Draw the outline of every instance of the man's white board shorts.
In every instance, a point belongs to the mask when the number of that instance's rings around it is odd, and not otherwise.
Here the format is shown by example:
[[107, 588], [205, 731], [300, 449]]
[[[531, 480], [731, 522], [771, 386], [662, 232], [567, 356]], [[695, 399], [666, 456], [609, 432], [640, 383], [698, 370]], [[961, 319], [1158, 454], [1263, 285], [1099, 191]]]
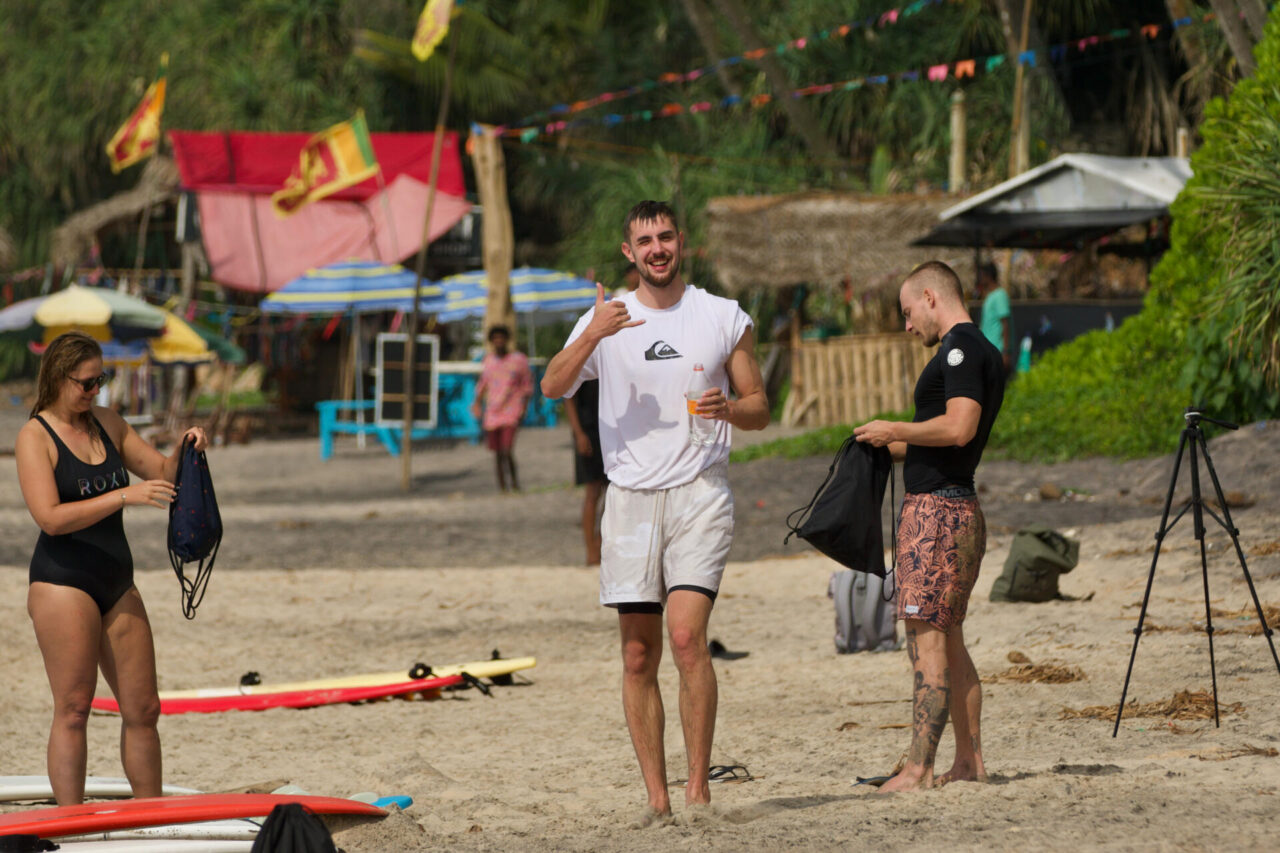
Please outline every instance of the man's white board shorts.
[[718, 591], [732, 541], [734, 504], [727, 477], [727, 462], [720, 462], [705, 469], [691, 482], [668, 489], [635, 490], [613, 485], [607, 490], [602, 525], [602, 554], [600, 574], [600, 604], [607, 606], [632, 603], [665, 603], [668, 589], [679, 586], [696, 586], [714, 593]]

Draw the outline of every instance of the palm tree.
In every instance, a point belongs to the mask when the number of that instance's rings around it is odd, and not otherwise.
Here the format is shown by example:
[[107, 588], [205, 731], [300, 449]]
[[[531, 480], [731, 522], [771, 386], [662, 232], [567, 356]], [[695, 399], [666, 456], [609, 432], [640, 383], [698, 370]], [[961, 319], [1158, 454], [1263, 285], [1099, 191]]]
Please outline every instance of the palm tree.
[[13, 239], [6, 230], [0, 227], [0, 270], [11, 268], [16, 263], [17, 255], [17, 249]]

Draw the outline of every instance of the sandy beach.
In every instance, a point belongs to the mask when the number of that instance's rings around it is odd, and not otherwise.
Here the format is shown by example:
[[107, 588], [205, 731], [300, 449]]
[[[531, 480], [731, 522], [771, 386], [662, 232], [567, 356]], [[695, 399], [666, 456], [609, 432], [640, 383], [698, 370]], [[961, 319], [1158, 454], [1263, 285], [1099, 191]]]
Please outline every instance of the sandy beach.
[[[829, 460], [767, 460], [730, 466], [737, 503], [737, 537], [710, 634], [748, 658], [717, 662], [721, 697], [713, 761], [749, 767], [754, 781], [713, 786], [714, 814], [661, 829], [629, 830], [644, 795], [620, 708], [616, 616], [597, 605], [596, 573], [583, 568], [567, 428], [522, 433], [516, 449], [526, 492], [497, 496], [486, 451], [468, 444], [422, 448], [414, 456], [415, 491], [400, 495], [399, 461], [348, 440], [323, 464], [313, 438], [215, 448], [209, 457], [227, 531], [207, 597], [194, 621], [184, 621], [164, 548], [164, 515], [133, 509], [125, 519], [156, 636], [161, 689], [230, 685], [252, 669], [271, 682], [485, 658], [491, 650], [538, 657], [538, 667], [488, 699], [471, 689], [434, 701], [167, 717], [161, 721], [166, 781], [214, 792], [282, 779], [318, 794], [409, 794], [415, 805], [381, 823], [342, 828], [336, 839], [347, 852], [399, 850], [944, 849], [1271, 849], [1280, 826], [1280, 679], [1227, 535], [1211, 523], [1208, 539], [1210, 597], [1214, 616], [1221, 723], [1127, 710], [1116, 739], [1107, 720], [1063, 713], [1118, 701], [1172, 462], [1167, 458], [1135, 461], [1085, 460], [1055, 466], [990, 461], [977, 474], [992, 535], [965, 629], [984, 687], [983, 738], [990, 784], [959, 783], [916, 795], [880, 795], [853, 779], [888, 772], [909, 742], [909, 664], [905, 652], [835, 655], [827, 580], [835, 565], [797, 542], [783, 548], [784, 515], [807, 500]], [[50, 698], [25, 606], [27, 562], [36, 535], [11, 470], [0, 486], [0, 655], [8, 683], [0, 698], [0, 774], [43, 774]], [[1158, 565], [1147, 624], [1136, 658], [1130, 698], [1144, 705], [1211, 688], [1199, 554], [1188, 517], [1171, 532]], [[1222, 485], [1252, 505], [1231, 510], [1262, 602], [1280, 604], [1280, 425], [1249, 426], [1210, 443]], [[1081, 540], [1081, 564], [1061, 581], [1063, 591], [1089, 600], [999, 605], [986, 600], [1016, 529], [1032, 520], [1051, 524]], [[120, 776], [117, 721], [97, 715], [90, 722], [89, 773]], [[669, 776], [684, 777], [674, 666], [663, 660]], [[1078, 672], [1078, 680], [1055, 683], [1010, 681], [1011, 653]], [[1042, 501], [1038, 489], [1049, 482], [1069, 492], [1062, 500]], [[937, 763], [946, 769], [952, 749], [948, 730]]]

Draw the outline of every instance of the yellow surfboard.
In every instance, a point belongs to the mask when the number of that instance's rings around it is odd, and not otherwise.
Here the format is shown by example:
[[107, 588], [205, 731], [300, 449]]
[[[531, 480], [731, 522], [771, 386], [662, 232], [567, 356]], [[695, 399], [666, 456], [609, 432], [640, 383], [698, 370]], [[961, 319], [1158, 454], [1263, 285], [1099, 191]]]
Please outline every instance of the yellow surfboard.
[[[216, 688], [202, 688], [159, 692], [160, 699], [199, 698], [304, 691], [353, 687], [371, 687], [386, 684], [396, 684], [415, 678], [426, 677], [425, 673], [411, 675], [409, 668], [394, 671], [362, 674], [340, 677], [281, 683], [244, 685]], [[441, 677], [466, 673], [478, 678], [492, 678], [532, 668], [536, 665], [536, 658], [532, 657], [474, 661], [439, 667], [432, 667], [430, 677]]]

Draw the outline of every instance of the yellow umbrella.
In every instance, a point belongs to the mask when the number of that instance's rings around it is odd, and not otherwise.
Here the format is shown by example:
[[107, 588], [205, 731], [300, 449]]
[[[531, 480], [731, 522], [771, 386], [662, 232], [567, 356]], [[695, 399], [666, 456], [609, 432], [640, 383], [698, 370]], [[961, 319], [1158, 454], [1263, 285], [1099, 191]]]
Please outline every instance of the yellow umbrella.
[[176, 363], [208, 362], [214, 360], [214, 355], [206, 342], [190, 325], [173, 313], [166, 310], [164, 330], [158, 338], [150, 339], [148, 344], [153, 360], [163, 364]]
[[186, 322], [171, 312], [161, 309], [156, 309], [164, 314], [163, 332], [158, 337], [126, 343], [107, 342], [103, 345], [104, 363], [116, 367], [139, 366], [148, 359], [159, 364], [190, 364], [214, 361], [215, 355], [203, 338]]
[[162, 310], [139, 299], [106, 288], [88, 287], [73, 284], [45, 298], [34, 312], [34, 320], [43, 330], [43, 339], [46, 344], [59, 334], [72, 329], [81, 330], [101, 341], [126, 340], [157, 335], [164, 326], [164, 315]]

